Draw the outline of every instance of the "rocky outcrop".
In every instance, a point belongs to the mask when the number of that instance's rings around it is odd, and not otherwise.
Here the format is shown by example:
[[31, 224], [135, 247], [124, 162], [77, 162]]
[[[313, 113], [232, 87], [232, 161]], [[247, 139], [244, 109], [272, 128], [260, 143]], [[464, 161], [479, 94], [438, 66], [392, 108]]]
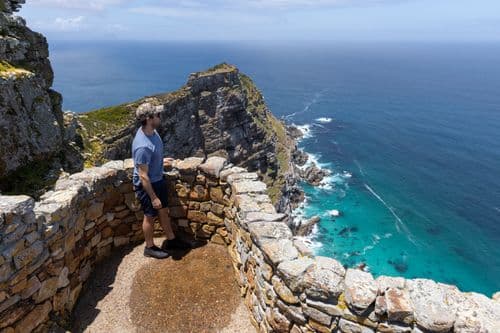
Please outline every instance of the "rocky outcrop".
[[269, 188], [269, 194], [275, 204], [285, 206], [279, 203], [291, 168], [291, 155], [296, 146], [294, 140], [287, 134], [284, 124], [274, 117], [266, 105], [263, 97], [249, 77], [239, 72], [236, 67], [224, 63], [204, 71], [191, 74], [188, 79], [186, 85], [173, 92], [146, 97], [134, 102], [90, 112], [79, 116], [86, 149], [87, 165], [98, 165], [110, 159], [121, 159], [129, 157], [131, 144], [137, 125], [134, 120], [135, 109], [140, 103], [148, 101], [162, 109], [162, 122], [159, 133], [164, 142], [166, 154], [175, 158], [220, 156], [226, 158], [235, 165], [257, 172]]
[[[167, 173], [169, 212], [177, 234], [225, 246], [229, 252], [240, 291], [251, 314], [251, 321], [260, 332], [491, 332], [500, 331], [500, 301], [475, 293], [462, 293], [454, 286], [437, 283], [431, 280], [381, 276], [376, 279], [368, 272], [343, 267], [336, 259], [312, 255], [284, 222], [287, 215], [276, 212], [266, 191], [266, 185], [258, 179], [256, 173], [230, 164], [218, 157], [202, 158], [191, 157], [173, 162]], [[37, 332], [57, 331], [54, 322], [64, 325], [64, 320], [73, 308], [97, 261], [105, 260], [115, 248], [143, 240], [140, 206], [131, 189], [132, 160], [109, 162], [100, 167], [89, 168], [82, 172], [59, 178], [53, 191], [46, 193], [38, 202], [27, 196], [0, 196], [0, 326], [1, 331]]]
[[308, 236], [312, 231], [315, 225], [320, 221], [320, 217], [318, 216], [313, 216], [313, 217], [307, 220], [302, 220], [298, 223], [297, 224], [293, 224], [290, 226], [292, 229], [294, 235], [301, 236]]
[[75, 148], [66, 143], [73, 140], [65, 134], [64, 118], [61, 110], [62, 96], [51, 88], [53, 81], [53, 73], [48, 56], [48, 45], [44, 36], [29, 29], [23, 19], [12, 14], [25, 1], [0, 0], [0, 153], [0, 180], [0, 188], [5, 190], [9, 188], [8, 181], [4, 178], [24, 166], [38, 167], [36, 163], [41, 161], [45, 164], [57, 157], [64, 167], [65, 155], [71, 158], [70, 171], [75, 171], [81, 169], [82, 163], [72, 157], [79, 155], [71, 155]]

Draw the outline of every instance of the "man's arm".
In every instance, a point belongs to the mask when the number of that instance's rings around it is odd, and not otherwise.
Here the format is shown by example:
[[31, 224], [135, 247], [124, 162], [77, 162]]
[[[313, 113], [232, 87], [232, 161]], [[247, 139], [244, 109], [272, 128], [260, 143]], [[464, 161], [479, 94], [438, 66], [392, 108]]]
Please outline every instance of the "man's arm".
[[148, 175], [148, 171], [149, 169], [147, 164], [142, 164], [138, 165], [138, 173], [143, 187], [146, 192], [149, 196], [151, 200], [154, 209], [160, 209], [162, 208], [162, 204], [160, 200], [157, 196], [152, 187], [151, 182]]

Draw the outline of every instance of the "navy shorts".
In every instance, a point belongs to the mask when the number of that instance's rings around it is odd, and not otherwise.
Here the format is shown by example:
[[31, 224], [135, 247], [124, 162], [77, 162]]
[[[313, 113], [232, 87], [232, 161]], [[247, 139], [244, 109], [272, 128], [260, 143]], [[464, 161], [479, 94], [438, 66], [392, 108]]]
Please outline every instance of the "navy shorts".
[[[138, 186], [134, 186], [135, 195], [140, 202], [144, 213], [144, 215], [153, 217], [158, 215], [158, 211], [153, 207], [152, 202], [147, 192], [143, 188], [142, 183]], [[162, 204], [162, 208], [168, 208], [167, 190], [166, 183], [165, 179], [159, 180], [161, 181], [151, 183], [153, 189], [156, 195], [160, 200]]]

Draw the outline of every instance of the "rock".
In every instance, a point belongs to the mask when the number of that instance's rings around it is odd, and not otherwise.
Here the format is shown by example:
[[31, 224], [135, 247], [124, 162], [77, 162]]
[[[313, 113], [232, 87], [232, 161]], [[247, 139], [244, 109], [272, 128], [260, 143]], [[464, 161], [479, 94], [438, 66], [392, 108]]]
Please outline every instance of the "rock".
[[304, 166], [308, 160], [308, 154], [303, 151], [304, 150], [296, 149], [292, 154], [292, 159], [294, 164], [298, 166]]
[[492, 299], [496, 301], [499, 301], [500, 303], [500, 291], [498, 292], [497, 292], [492, 295]]
[[241, 173], [236, 173], [232, 174], [227, 177], [227, 182], [228, 184], [232, 185], [237, 182], [244, 181], [254, 181], [258, 180], [258, 174], [254, 172], [239, 172]]
[[279, 308], [280, 312], [284, 314], [290, 320], [299, 324], [304, 324], [306, 323], [306, 319], [303, 314], [302, 311], [301, 307], [287, 304], [283, 303], [280, 299], [276, 301], [276, 306]]
[[283, 315], [280, 312], [277, 308], [271, 308], [273, 309], [268, 309], [269, 315], [269, 321], [271, 326], [278, 332], [288, 332], [291, 324], [290, 320], [289, 320]]
[[347, 303], [356, 313], [361, 314], [374, 302], [377, 295], [378, 287], [370, 273], [365, 272], [355, 269], [348, 269], [345, 276], [345, 299]]
[[236, 173], [240, 173], [247, 172], [247, 170], [243, 168], [239, 167], [230, 167], [232, 168], [223, 169], [220, 173], [220, 180], [224, 182], [226, 182], [229, 175]]
[[314, 262], [314, 264], [309, 267], [304, 275], [302, 283], [305, 293], [310, 297], [317, 299], [328, 300], [337, 299], [344, 289], [344, 281], [345, 269], [339, 262], [331, 258], [316, 256]]
[[257, 221], [261, 221], [272, 222], [281, 221], [285, 220], [286, 216], [285, 214], [272, 213], [268, 213], [260, 211], [250, 211], [244, 215], [244, 223], [249, 223]]
[[232, 186], [232, 190], [234, 194], [256, 193], [263, 193], [267, 190], [266, 184], [260, 181], [250, 181], [244, 180], [246, 181], [241, 181], [233, 183]]
[[338, 317], [342, 315], [344, 311], [341, 306], [322, 302], [323, 301], [315, 301], [307, 298], [306, 303], [309, 307], [312, 307], [317, 309], [332, 316]]
[[[0, 139], [0, 178], [14, 175], [23, 167], [35, 167], [48, 170], [43, 174], [48, 178], [56, 180], [61, 166], [71, 171], [77, 171], [83, 168], [82, 160], [76, 140], [76, 134], [71, 132], [71, 125], [64, 123], [64, 116], [61, 108], [62, 100], [60, 94], [51, 89], [53, 81], [53, 73], [48, 56], [48, 45], [44, 36], [29, 29], [24, 20], [11, 14], [15, 10], [19, 9], [21, 1], [0, 1], [5, 10], [0, 11], [0, 20], [4, 36], [0, 42], [0, 59], [8, 66], [0, 71], [0, 126], [3, 130]], [[4, 180], [0, 185], [9, 187], [8, 181]], [[39, 193], [37, 189], [33, 189], [33, 193]], [[66, 165], [66, 156], [70, 161]], [[59, 159], [58, 155], [65, 155]], [[18, 177], [13, 177], [14, 182]]]
[[375, 331], [370, 328], [366, 327], [354, 322], [347, 320], [343, 318], [340, 318], [339, 323], [339, 327], [342, 333], [375, 333], [373, 332]]
[[207, 214], [207, 218], [208, 224], [213, 225], [224, 225], [224, 220], [211, 212], [208, 212]]
[[86, 212], [86, 216], [87, 220], [89, 220], [93, 221], [98, 219], [103, 213], [104, 203], [100, 202], [96, 202], [89, 206]]
[[292, 260], [282, 261], [278, 266], [278, 273], [292, 291], [297, 292], [301, 292], [303, 287], [302, 281], [306, 272], [314, 263], [313, 259], [304, 257]]
[[293, 242], [289, 239], [266, 239], [268, 240], [263, 240], [260, 246], [261, 249], [271, 261], [274, 265], [278, 265], [281, 262], [294, 259], [298, 257], [298, 253], [297, 249], [293, 246]]
[[376, 280], [377, 285], [379, 294], [383, 295], [387, 289], [392, 288], [400, 289], [404, 289], [405, 287], [405, 279], [401, 277], [379, 276]]
[[441, 285], [431, 280], [423, 279], [406, 280], [407, 286], [410, 296], [410, 300], [413, 306], [415, 319], [417, 324], [427, 330], [435, 332], [447, 332], [453, 327], [456, 314], [456, 305], [454, 299], [454, 292], [444, 285]]
[[276, 276], [273, 276], [271, 280], [274, 290], [279, 297], [284, 301], [287, 303], [291, 304], [295, 304], [299, 303], [299, 301], [298, 297], [294, 295], [292, 291]]
[[295, 139], [299, 139], [303, 137], [304, 134], [303, 133], [299, 128], [293, 125], [288, 125], [286, 128], [287, 131], [291, 137]]
[[500, 332], [500, 306], [498, 306], [498, 302], [488, 298], [486, 296], [476, 293], [467, 293], [460, 299], [458, 301], [455, 322], [453, 327], [453, 331], [459, 333], [488, 332]]
[[318, 216], [313, 216], [313, 217], [305, 221], [301, 221], [299, 225], [295, 226], [294, 227], [294, 235], [299, 236], [305, 236], [309, 235], [312, 231], [315, 225], [320, 221], [320, 217]]
[[384, 322], [380, 322], [378, 326], [377, 327], [377, 332], [384, 333], [417, 333], [417, 331], [412, 329], [410, 326], [407, 326], [400, 324], [391, 323], [391, 324]]
[[310, 184], [317, 187], [326, 176], [330, 175], [330, 171], [325, 169], [318, 168], [314, 162], [311, 165], [304, 169], [299, 169], [299, 174], [301, 178]]
[[69, 271], [68, 267], [64, 267], [61, 271], [59, 275], [58, 280], [57, 288], [59, 288], [66, 287], [70, 282], [68, 278], [68, 275]]
[[207, 159], [204, 163], [198, 166], [199, 169], [205, 173], [211, 176], [218, 178], [220, 175], [220, 173], [223, 168], [227, 162], [226, 158], [216, 156], [212, 156]]
[[412, 323], [414, 319], [413, 314], [413, 308], [412, 308], [409, 295], [407, 291], [403, 289], [390, 288], [385, 291], [385, 300], [387, 313], [389, 321], [394, 322], [400, 322], [408, 324]]
[[177, 168], [180, 172], [189, 173], [194, 173], [201, 164], [203, 162], [203, 158], [195, 157], [189, 157], [182, 160], [177, 160], [173, 163], [173, 167]]
[[42, 241], [37, 241], [29, 247], [22, 251], [14, 257], [14, 262], [17, 269], [20, 269], [25, 266], [32, 262], [35, 259], [42, 253], [44, 247]]
[[4, 312], [4, 311], [18, 302], [19, 302], [20, 298], [19, 295], [13, 295], [1, 303], [0, 304], [0, 314]]
[[39, 303], [53, 296], [56, 292], [59, 281], [58, 277], [53, 277], [47, 279], [42, 282], [41, 281], [41, 286], [38, 292], [34, 298], [35, 303]]
[[18, 322], [15, 327], [15, 332], [30, 332], [34, 330], [38, 326], [46, 321], [51, 310], [52, 310], [52, 306], [50, 301], [46, 301], [46, 302], [42, 304], [37, 306], [27, 315]]
[[270, 239], [292, 239], [292, 234], [289, 228], [284, 223], [278, 222], [253, 222], [248, 226], [251, 235], [256, 244], [260, 246], [264, 242]]

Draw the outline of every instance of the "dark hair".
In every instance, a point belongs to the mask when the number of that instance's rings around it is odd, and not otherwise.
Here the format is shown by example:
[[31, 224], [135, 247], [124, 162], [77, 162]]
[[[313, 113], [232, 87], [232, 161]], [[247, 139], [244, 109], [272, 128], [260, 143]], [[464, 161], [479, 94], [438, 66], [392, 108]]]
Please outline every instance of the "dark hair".
[[141, 119], [140, 122], [141, 126], [145, 126], [147, 123], [147, 119], [151, 119], [155, 117], [156, 116], [160, 117], [161, 113], [162, 112], [155, 112], [154, 114], [150, 115], [149, 115], [145, 118]]

